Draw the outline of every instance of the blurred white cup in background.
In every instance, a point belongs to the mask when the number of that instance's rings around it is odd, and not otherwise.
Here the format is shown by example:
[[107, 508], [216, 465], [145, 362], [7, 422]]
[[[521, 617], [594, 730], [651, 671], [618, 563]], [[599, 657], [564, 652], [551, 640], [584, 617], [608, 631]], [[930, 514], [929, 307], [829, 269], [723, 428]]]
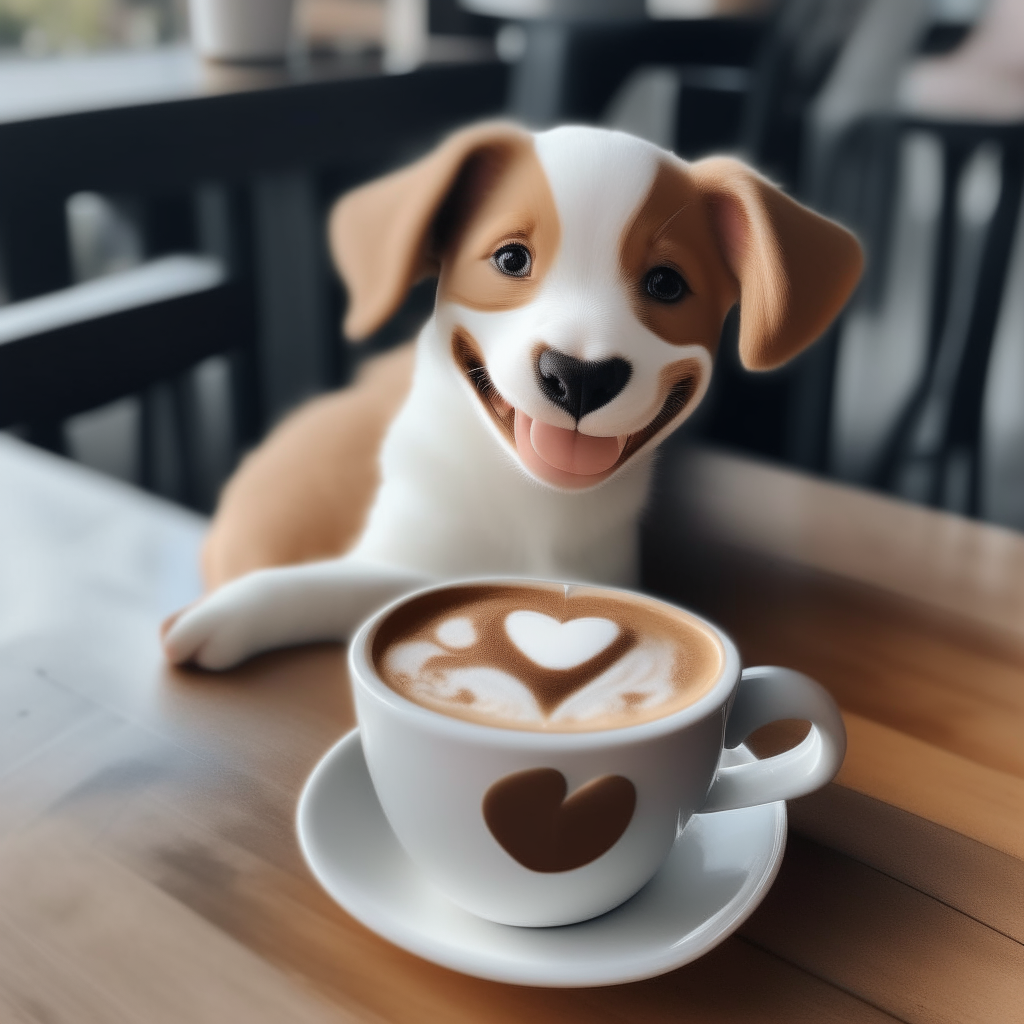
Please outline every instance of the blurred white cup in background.
[[286, 56], [291, 36], [293, 0], [189, 0], [191, 35], [194, 47], [205, 58], [223, 61], [264, 61], [281, 60]]
[[423, 62], [427, 54], [429, 35], [429, 0], [386, 0], [384, 28], [384, 68], [390, 73], [401, 73], [411, 71]]

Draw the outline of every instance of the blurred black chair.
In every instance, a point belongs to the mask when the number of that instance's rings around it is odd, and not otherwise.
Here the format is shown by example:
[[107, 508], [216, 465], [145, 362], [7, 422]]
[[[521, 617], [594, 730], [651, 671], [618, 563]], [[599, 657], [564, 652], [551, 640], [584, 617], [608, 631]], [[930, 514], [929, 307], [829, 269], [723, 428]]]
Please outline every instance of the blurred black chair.
[[804, 153], [807, 111], [833, 69], [845, 44], [867, 8], [869, 0], [785, 0], [779, 5], [757, 55], [736, 141], [739, 150], [763, 172], [792, 192], [802, 193], [801, 173]]
[[[869, 0], [783, 0], [763, 25], [744, 81], [710, 73], [712, 68], [685, 68], [679, 78], [674, 150], [686, 158], [694, 159], [716, 151], [736, 152], [796, 196], [807, 201], [801, 178], [804, 165], [808, 110], [837, 63], [847, 39], [867, 9]], [[794, 403], [802, 399], [797, 383], [801, 371], [791, 366], [769, 373], [750, 374], [741, 367], [736, 349], [738, 319], [734, 314], [726, 323], [709, 395], [686, 431], [687, 436], [779, 460], [792, 460]]]
[[[878, 307], [893, 271], [892, 254], [896, 171], [903, 144], [912, 133], [934, 139], [941, 154], [941, 193], [930, 272], [925, 356], [921, 371], [878, 450], [865, 483], [932, 505], [978, 516], [981, 508], [983, 406], [996, 327], [1003, 303], [1024, 188], [1024, 125], [994, 125], [900, 118], [870, 118], [851, 127], [836, 148], [826, 174], [824, 198], [828, 210], [858, 230], [868, 252], [868, 269], [854, 306]], [[804, 364], [790, 454], [794, 462], [819, 472], [830, 470], [830, 435], [834, 419], [836, 359], [844, 325], [841, 320], [819, 344], [813, 359]], [[998, 160], [998, 184], [989, 215], [979, 229], [968, 230], [959, 214], [961, 188], [970, 160], [984, 149]]]
[[158, 491], [156, 471], [160, 430], [157, 419], [162, 381], [171, 404], [172, 496], [196, 507], [207, 504], [194, 457], [203, 440], [195, 435], [192, 382], [186, 371], [210, 356], [231, 354], [234, 370], [230, 400], [235, 419], [233, 437], [250, 440], [256, 432], [255, 392], [249, 381], [254, 330], [251, 291], [239, 280], [231, 279], [223, 262], [206, 255], [180, 255], [155, 259], [137, 268], [0, 308], [0, 426], [23, 425], [27, 439], [57, 452], [64, 452], [63, 423], [67, 418], [133, 393], [141, 394], [140, 484]]
[[783, 0], [770, 16], [716, 17], [673, 20], [585, 17], [573, 19], [541, 18], [520, 22], [524, 55], [513, 67], [509, 97], [509, 112], [529, 124], [543, 126], [568, 121], [594, 122], [602, 118], [614, 94], [635, 70], [648, 66], [672, 68], [679, 72], [675, 150], [686, 157], [697, 157], [715, 148], [739, 149], [775, 178], [793, 189], [798, 183], [805, 111], [821, 87], [870, 0]]
[[[716, 151], [736, 152], [799, 195], [807, 110], [836, 63], [849, 34], [867, 8], [870, 0], [782, 0], [769, 17], [687, 19], [678, 21], [541, 19], [521, 22], [525, 54], [513, 68], [509, 97], [510, 113], [532, 124], [545, 125], [561, 121], [609, 122], [609, 103], [648, 69], [656, 69], [669, 80], [669, 124], [652, 139], [691, 160]], [[739, 366], [735, 340], [737, 319], [733, 315], [727, 324], [710, 392], [686, 434], [780, 460], [789, 457], [795, 373], [788, 368], [769, 374], [750, 375]], [[640, 98], [640, 102], [667, 102], [664, 89], [657, 96]], [[612, 121], [612, 126], [638, 130], [635, 124]]]
[[[576, 20], [541, 19], [521, 22], [525, 52], [513, 68], [509, 94], [509, 113], [529, 125], [543, 127], [562, 122], [594, 122], [600, 120], [614, 94], [631, 73], [643, 65], [667, 65], [690, 68], [709, 67], [747, 68], [754, 62], [767, 25], [761, 18], [701, 18], [681, 21], [621, 20]], [[737, 118], [724, 130], [734, 136]]]
[[[430, 307], [430, 288], [416, 290], [409, 306], [369, 344], [349, 352], [338, 335], [344, 297], [330, 266], [325, 237], [326, 211], [338, 192], [418, 155], [455, 126], [502, 110], [507, 72], [498, 62], [428, 67], [406, 75], [385, 76], [364, 61], [327, 77], [277, 81], [219, 94], [193, 94], [134, 105], [129, 82], [121, 104], [76, 112], [77, 97], [70, 94], [64, 115], [0, 120], [0, 259], [8, 302], [0, 307], [0, 428], [15, 428], [32, 441], [65, 452], [65, 420], [122, 396], [140, 396], [139, 483], [196, 508], [210, 508], [221, 481], [203, 478], [207, 441], [198, 426], [199, 383], [193, 368], [213, 355], [227, 358], [234, 460], [282, 414], [310, 394], [343, 383], [357, 359], [399, 338]], [[130, 212], [142, 241], [142, 265], [108, 277], [74, 284], [66, 208], [69, 197], [86, 191], [108, 197]]]
[[[681, 83], [676, 151], [689, 158], [699, 157], [716, 148], [736, 151], [801, 201], [826, 210], [872, 238], [888, 223], [885, 201], [854, 212], [830, 202], [819, 164], [828, 159], [838, 142], [822, 138], [822, 128], [812, 115], [824, 93], [851, 84], [839, 69], [847, 56], [854, 55], [867, 102], [879, 102], [865, 49], [876, 51], [871, 33], [884, 32], [889, 21], [891, 44], [886, 54], [871, 53], [879, 72], [888, 77], [898, 71], [901, 46], [935, 54], [953, 47], [962, 39], [968, 27], [928, 24], [926, 11], [917, 8], [897, 11], [872, 0], [782, 0], [765, 29], [733, 127], [732, 140], [695, 127], [686, 112], [707, 106], [710, 96], [707, 82], [693, 89], [684, 77]], [[689, 435], [770, 458], [821, 469], [826, 465], [827, 438], [807, 425], [821, 422], [825, 398], [807, 381], [831, 379], [835, 346], [821, 343], [790, 365], [766, 374], [749, 374], [740, 365], [735, 344], [737, 321], [734, 315], [726, 324], [710, 393], [688, 429]], [[861, 169], [875, 177], [886, 172], [884, 162]], [[887, 195], [888, 182], [876, 182], [875, 199]], [[871, 243], [873, 268], [885, 249]], [[855, 106], [844, 96], [844, 105]]]

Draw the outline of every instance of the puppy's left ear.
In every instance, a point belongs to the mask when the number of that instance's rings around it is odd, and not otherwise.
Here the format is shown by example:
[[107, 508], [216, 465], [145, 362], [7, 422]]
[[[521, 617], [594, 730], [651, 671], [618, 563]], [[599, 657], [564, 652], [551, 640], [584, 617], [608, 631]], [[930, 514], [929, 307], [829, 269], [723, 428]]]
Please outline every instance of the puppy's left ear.
[[739, 354], [744, 367], [751, 370], [769, 370], [783, 364], [819, 337], [845, 304], [858, 282], [864, 260], [858, 240], [847, 230], [795, 202], [743, 163], [729, 157], [713, 157], [689, 165], [695, 184], [708, 205], [723, 257], [740, 285], [740, 321]]

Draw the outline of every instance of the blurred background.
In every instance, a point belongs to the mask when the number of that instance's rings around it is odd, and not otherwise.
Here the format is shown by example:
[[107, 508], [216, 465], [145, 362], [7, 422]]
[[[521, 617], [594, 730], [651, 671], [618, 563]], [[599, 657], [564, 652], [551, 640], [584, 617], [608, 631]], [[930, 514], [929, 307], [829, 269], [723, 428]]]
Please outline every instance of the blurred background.
[[[738, 367], [734, 317], [726, 324], [711, 394], [681, 435], [1017, 528], [1024, 529], [1024, 232], [1020, 228], [1024, 151], [1024, 0], [294, 0], [0, 0], [0, 428], [129, 482], [207, 512], [237, 460], [290, 409], [314, 393], [346, 383], [364, 358], [412, 336], [432, 307], [433, 283], [419, 285], [397, 317], [367, 344], [350, 346], [339, 333], [346, 298], [330, 267], [324, 240], [325, 211], [341, 191], [419, 155], [458, 124], [506, 115], [538, 128], [568, 121], [604, 124], [643, 136], [688, 158], [728, 151], [752, 162], [793, 195], [856, 230], [869, 256], [864, 282], [837, 325], [794, 364], [771, 374], [748, 375]], [[207, 4], [284, 4], [288, 27], [277, 52], [215, 51], [197, 27]]]

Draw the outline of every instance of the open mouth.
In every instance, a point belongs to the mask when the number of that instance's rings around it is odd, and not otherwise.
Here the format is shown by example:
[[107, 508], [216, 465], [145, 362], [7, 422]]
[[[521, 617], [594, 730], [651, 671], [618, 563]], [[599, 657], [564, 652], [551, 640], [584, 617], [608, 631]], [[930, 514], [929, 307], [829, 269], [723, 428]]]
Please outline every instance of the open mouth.
[[699, 378], [697, 365], [674, 373], [660, 411], [646, 426], [632, 433], [609, 437], [592, 436], [533, 419], [507, 402], [494, 385], [485, 366], [480, 352], [470, 336], [457, 328], [452, 337], [453, 357], [481, 400], [483, 407], [516, 450], [524, 466], [536, 476], [556, 486], [573, 489], [582, 489], [595, 485], [610, 476], [683, 410], [697, 389]]

